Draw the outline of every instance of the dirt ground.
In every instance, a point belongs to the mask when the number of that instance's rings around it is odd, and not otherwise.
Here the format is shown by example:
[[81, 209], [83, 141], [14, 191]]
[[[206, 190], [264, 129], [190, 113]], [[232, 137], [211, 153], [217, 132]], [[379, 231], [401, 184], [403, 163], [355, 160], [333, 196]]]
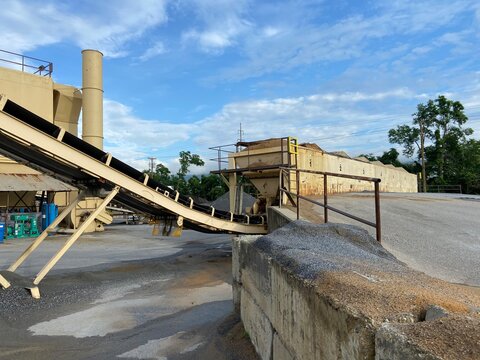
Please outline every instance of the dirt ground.
[[[238, 316], [233, 311], [231, 284], [231, 236], [206, 235], [188, 231], [180, 239], [152, 238], [147, 226], [116, 226], [97, 236], [87, 235], [76, 247], [77, 262], [83, 255], [85, 266], [72, 268], [66, 260], [40, 284], [41, 300], [33, 300], [22, 287], [16, 286], [0, 291], [0, 359], [203, 359], [258, 359]], [[11, 243], [0, 249], [0, 263], [3, 269], [25, 242], [21, 244]], [[34, 262], [28, 265], [22, 276], [2, 273], [14, 283], [20, 283], [22, 278], [30, 279], [38, 264]], [[58, 238], [47, 239], [46, 249], [62, 244]], [[143, 248], [149, 258], [134, 261], [136, 253]], [[105, 261], [110, 249], [111, 260]], [[39, 253], [40, 258], [49, 258], [45, 254]]]

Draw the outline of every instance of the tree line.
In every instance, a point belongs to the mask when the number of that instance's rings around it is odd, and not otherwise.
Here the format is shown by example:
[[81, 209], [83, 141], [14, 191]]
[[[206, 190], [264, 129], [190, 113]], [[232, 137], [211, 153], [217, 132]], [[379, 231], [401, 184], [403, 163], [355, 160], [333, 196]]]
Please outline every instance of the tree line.
[[160, 163], [155, 166], [153, 173], [149, 170], [142, 171], [149, 174], [152, 179], [161, 183], [166, 186], [169, 186], [178, 191], [182, 194], [193, 197], [197, 199], [202, 199], [212, 201], [216, 199], [228, 191], [228, 187], [219, 176], [213, 174], [197, 176], [196, 175], [188, 176], [189, 171], [191, 166], [204, 166], [205, 164], [198, 154], [193, 154], [189, 151], [180, 151], [179, 156], [180, 167], [177, 173], [173, 174], [164, 164]]
[[480, 140], [472, 139], [473, 129], [465, 126], [469, 119], [464, 112], [464, 106], [458, 101], [453, 101], [440, 94], [435, 100], [430, 100], [426, 103], [417, 104], [417, 110], [412, 116], [411, 125], [405, 124], [389, 130], [388, 135], [390, 143], [401, 145], [405, 156], [415, 159], [414, 162], [403, 163], [398, 160], [399, 153], [394, 147], [377, 158], [371, 154], [362, 155], [372, 160], [378, 160], [385, 164], [392, 164], [396, 166], [402, 166], [410, 172], [420, 173], [422, 191], [428, 190], [428, 185], [461, 185], [464, 193], [480, 194]]

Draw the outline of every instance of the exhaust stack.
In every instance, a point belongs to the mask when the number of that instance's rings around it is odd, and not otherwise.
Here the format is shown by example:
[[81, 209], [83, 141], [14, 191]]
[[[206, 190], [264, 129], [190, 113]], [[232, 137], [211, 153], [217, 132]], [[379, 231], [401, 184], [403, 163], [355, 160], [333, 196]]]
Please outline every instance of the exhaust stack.
[[102, 63], [103, 55], [100, 51], [88, 49], [82, 51], [82, 94], [83, 98], [82, 115], [82, 136], [83, 140], [96, 147], [103, 150], [103, 76]]

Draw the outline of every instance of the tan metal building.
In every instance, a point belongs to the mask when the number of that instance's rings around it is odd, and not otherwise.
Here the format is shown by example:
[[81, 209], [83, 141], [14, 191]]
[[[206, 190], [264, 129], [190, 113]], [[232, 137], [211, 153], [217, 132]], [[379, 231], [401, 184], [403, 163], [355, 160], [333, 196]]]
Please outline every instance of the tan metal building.
[[[103, 149], [103, 103], [102, 54], [95, 50], [82, 50], [82, 90], [70, 85], [55, 83], [51, 77], [53, 70], [53, 63], [35, 58], [0, 50], [0, 93], [26, 109], [62, 128], [73, 135], [78, 136], [78, 123], [81, 109], [83, 113], [82, 130], [83, 136], [86, 141], [99, 148]], [[37, 181], [40, 173], [24, 165], [18, 163], [0, 155], [0, 174], [10, 174], [14, 176], [21, 174], [24, 181], [37, 182], [37, 190], [41, 189], [41, 184]], [[34, 203], [36, 191], [26, 191], [12, 188], [9, 194], [4, 193], [0, 197], [0, 209], [12, 210], [12, 204], [24, 205], [26, 201], [30, 206]], [[68, 205], [71, 198], [77, 196], [70, 186], [67, 192], [60, 182], [50, 178], [44, 182], [50, 186], [42, 190], [50, 192], [49, 201], [54, 199], [55, 203], [61, 207]], [[82, 202], [72, 213], [70, 222], [74, 227], [78, 226], [84, 214], [94, 210], [98, 201], [93, 197]], [[99, 217], [105, 221], [96, 221], [88, 231], [103, 230], [103, 223], [111, 222], [111, 217], [106, 213]], [[22, 198], [18, 197], [19, 191], [22, 191]], [[49, 178], [42, 175], [44, 180]]]

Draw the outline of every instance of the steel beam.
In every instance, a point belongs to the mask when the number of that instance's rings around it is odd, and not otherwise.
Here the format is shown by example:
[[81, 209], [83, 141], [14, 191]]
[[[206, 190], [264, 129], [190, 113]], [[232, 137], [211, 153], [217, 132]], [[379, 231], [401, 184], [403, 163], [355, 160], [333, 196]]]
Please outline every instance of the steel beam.
[[43, 241], [47, 237], [48, 233], [57, 227], [60, 223], [75, 207], [79, 201], [83, 199], [84, 195], [84, 192], [80, 192], [75, 200], [59, 214], [59, 215], [34, 241], [17, 259], [8, 269], [8, 271], [15, 272], [16, 270], [31, 254]]
[[1, 275], [0, 276], [0, 286], [1, 286], [5, 289], [9, 288], [11, 286], [10, 282]]
[[121, 188], [117, 185], [103, 201], [87, 218], [79, 227], [74, 233], [66, 242], [58, 252], [51, 258], [43, 268], [37, 275], [33, 282], [34, 285], [38, 285], [41, 281], [77, 240], [81, 235], [95, 219], [106, 207], [117, 194]]

